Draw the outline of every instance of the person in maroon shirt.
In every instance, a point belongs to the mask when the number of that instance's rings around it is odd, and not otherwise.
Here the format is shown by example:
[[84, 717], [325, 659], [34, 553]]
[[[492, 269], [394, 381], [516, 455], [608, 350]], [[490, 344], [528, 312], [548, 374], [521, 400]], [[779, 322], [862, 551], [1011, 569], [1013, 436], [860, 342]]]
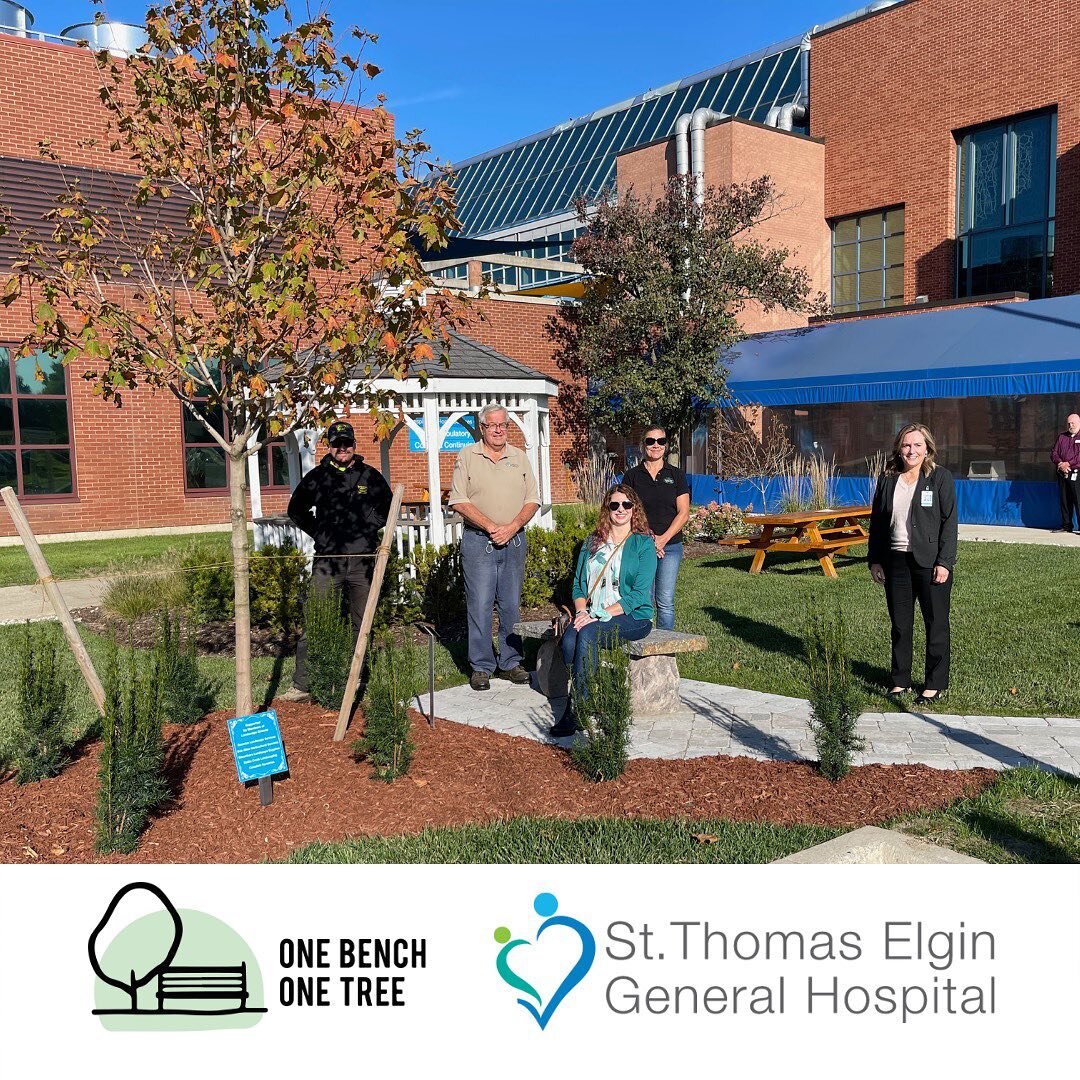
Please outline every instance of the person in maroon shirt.
[[1060, 501], [1061, 529], [1054, 531], [1073, 532], [1073, 513], [1076, 511], [1080, 525], [1080, 415], [1070, 414], [1066, 419], [1066, 431], [1059, 436], [1050, 455], [1051, 460], [1056, 467]]

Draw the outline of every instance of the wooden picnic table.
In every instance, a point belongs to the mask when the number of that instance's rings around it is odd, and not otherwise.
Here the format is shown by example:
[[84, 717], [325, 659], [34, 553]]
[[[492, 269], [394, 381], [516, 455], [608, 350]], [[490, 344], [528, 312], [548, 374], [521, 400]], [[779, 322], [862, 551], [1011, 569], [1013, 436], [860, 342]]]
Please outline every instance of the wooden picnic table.
[[[849, 548], [866, 542], [869, 536], [859, 520], [870, 516], [871, 506], [848, 506], [818, 511], [805, 511], [778, 513], [747, 514], [744, 519], [748, 524], [761, 526], [762, 531], [758, 536], [727, 539], [723, 543], [751, 549], [755, 552], [750, 569], [751, 574], [760, 573], [767, 554], [775, 552], [791, 552], [817, 557], [826, 576], [836, 579], [837, 573], [831, 557], [837, 553], [846, 553]], [[829, 527], [821, 528], [823, 521], [833, 522]]]

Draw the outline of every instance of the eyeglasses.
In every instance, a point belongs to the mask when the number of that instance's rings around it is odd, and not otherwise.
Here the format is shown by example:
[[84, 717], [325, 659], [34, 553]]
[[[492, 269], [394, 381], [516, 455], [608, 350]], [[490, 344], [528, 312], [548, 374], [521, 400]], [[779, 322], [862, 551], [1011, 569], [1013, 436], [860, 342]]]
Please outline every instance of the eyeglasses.
[[630, 501], [620, 501], [614, 500], [608, 503], [609, 511], [614, 512], [618, 511], [619, 509], [628, 510], [633, 510], [634, 504]]
[[499, 431], [504, 430], [508, 427], [508, 423], [503, 423], [499, 424], [495, 423], [485, 423], [481, 425], [483, 428], [494, 431]]
[[666, 437], [646, 437], [643, 443], [647, 446], [651, 446], [655, 445], [662, 446], [666, 446], [668, 441]]

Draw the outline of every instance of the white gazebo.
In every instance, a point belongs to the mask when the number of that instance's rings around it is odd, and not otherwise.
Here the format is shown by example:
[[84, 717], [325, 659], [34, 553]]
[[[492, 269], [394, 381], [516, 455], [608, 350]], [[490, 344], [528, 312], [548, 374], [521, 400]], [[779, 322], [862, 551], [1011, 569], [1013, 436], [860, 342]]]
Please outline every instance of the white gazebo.
[[[460, 537], [460, 519], [443, 507], [439, 454], [456, 425], [461, 425], [478, 440], [477, 413], [489, 403], [505, 407], [510, 421], [520, 429], [527, 454], [540, 488], [541, 510], [534, 522], [553, 529], [551, 447], [549, 403], [559, 390], [555, 380], [459, 333], [451, 332], [449, 369], [436, 368], [423, 386], [419, 379], [378, 380], [374, 387], [389, 394], [400, 420], [380, 446], [381, 472], [391, 485], [399, 482], [391, 466], [391, 447], [401, 432], [426, 456], [428, 510], [424, 518], [402, 519], [398, 526], [398, 552], [429, 544], [440, 546]], [[299, 535], [285, 518], [263, 518], [258, 462], [249, 457], [249, 480], [252, 514], [256, 527], [256, 548], [288, 538], [309, 549], [310, 539]], [[286, 438], [290, 488], [295, 488], [301, 477], [315, 465], [315, 448], [322, 433], [319, 429], [299, 429]]]

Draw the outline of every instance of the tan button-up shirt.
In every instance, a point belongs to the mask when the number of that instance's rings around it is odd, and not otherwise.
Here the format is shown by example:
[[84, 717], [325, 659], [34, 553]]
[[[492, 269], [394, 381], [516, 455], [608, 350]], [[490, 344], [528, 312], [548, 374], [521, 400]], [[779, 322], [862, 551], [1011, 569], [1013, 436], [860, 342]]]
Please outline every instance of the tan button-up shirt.
[[519, 514], [526, 503], [540, 504], [538, 485], [526, 453], [522, 450], [509, 444], [505, 445], [503, 457], [494, 462], [484, 451], [484, 443], [478, 442], [459, 451], [454, 470], [447, 504], [470, 503], [497, 525], [508, 524]]

